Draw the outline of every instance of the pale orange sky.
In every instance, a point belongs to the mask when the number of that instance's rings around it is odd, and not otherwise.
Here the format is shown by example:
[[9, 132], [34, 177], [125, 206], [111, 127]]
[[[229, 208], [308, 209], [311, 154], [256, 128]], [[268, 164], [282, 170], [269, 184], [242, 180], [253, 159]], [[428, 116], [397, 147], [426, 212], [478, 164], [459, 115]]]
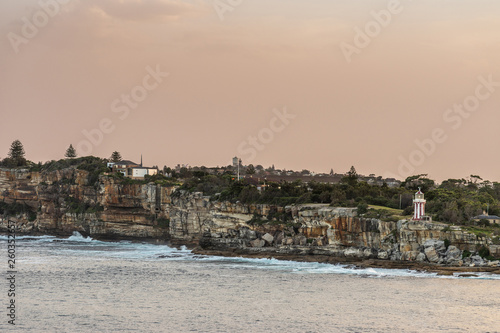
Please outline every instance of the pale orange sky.
[[[415, 1], [401, 0], [397, 7], [390, 7], [391, 1], [273, 0], [218, 1], [239, 4], [222, 13], [217, 11], [209, 0], [176, 1], [170, 0], [49, 0], [35, 1], [7, 0], [0, 2], [0, 108], [2, 123], [0, 134], [0, 159], [5, 157], [13, 140], [20, 139], [24, 145], [28, 160], [39, 161], [61, 158], [71, 142], [80, 154], [90, 145], [92, 155], [107, 157], [115, 150], [120, 151], [124, 158], [138, 161], [142, 152], [145, 165], [173, 166], [180, 164], [215, 166], [230, 165], [232, 156], [239, 155], [243, 162], [296, 170], [307, 169], [319, 172], [346, 172], [353, 164], [360, 173], [403, 178], [411, 174], [428, 173], [433, 179], [460, 178], [476, 173], [486, 179], [500, 181], [500, 152], [497, 147], [500, 135], [500, 0]], [[356, 28], [364, 31], [368, 26], [372, 38], [347, 60], [340, 47], [347, 44], [355, 47]], [[435, 129], [440, 129], [441, 141], [425, 156], [414, 140], [427, 141]], [[89, 143], [83, 132], [98, 128], [102, 121], [111, 128], [97, 144]], [[465, 116], [446, 110], [464, 102], [472, 103]], [[143, 82], [149, 71], [169, 72], [160, 82], [146, 77], [147, 91]], [[277, 111], [285, 108], [291, 116], [283, 123], [274, 120]], [[138, 100], [127, 106], [120, 98], [135, 91]], [[390, 14], [383, 23], [377, 23], [372, 12]], [[402, 166], [401, 158], [414, 161], [411, 170]], [[479, 77], [494, 82], [488, 87], [483, 87]], [[36, 32], [28, 26], [37, 22]], [[248, 137], [256, 137], [257, 146]], [[474, 97], [478, 88], [481, 98]], [[45, 11], [39, 3], [48, 4]]]

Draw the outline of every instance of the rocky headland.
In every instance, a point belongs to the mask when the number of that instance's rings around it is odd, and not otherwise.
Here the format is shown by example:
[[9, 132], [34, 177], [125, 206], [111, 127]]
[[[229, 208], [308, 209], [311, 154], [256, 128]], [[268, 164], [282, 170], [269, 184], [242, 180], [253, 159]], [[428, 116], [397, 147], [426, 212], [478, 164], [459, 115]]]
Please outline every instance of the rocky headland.
[[[264, 204], [246, 204], [216, 201], [200, 192], [192, 193], [178, 189], [174, 186], [164, 186], [153, 183], [143, 184], [123, 181], [107, 175], [101, 175], [93, 180], [87, 171], [73, 168], [47, 172], [31, 172], [27, 170], [0, 169], [0, 200], [5, 214], [0, 219], [0, 232], [6, 232], [8, 219], [16, 221], [19, 234], [38, 234], [69, 235], [75, 231], [100, 239], [163, 240], [175, 245], [189, 245], [196, 253], [256, 257], [272, 257], [281, 259], [338, 263], [350, 263], [360, 266], [421, 269], [443, 273], [486, 271], [500, 274], [500, 261], [483, 259], [479, 253], [486, 248], [494, 258], [500, 258], [500, 246], [492, 244], [489, 238], [464, 231], [459, 227], [441, 223], [406, 220], [392, 221], [359, 217], [355, 208], [344, 208], [332, 207], [326, 204], [306, 204], [281, 207]], [[275, 215], [286, 214], [289, 218], [284, 222], [266, 218], [270, 212]]]

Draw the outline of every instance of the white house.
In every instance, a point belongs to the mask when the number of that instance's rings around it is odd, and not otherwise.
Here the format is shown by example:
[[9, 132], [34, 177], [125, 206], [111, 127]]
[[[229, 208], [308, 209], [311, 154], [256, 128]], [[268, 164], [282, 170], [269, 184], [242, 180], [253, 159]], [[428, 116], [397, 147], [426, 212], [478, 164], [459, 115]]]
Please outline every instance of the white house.
[[120, 172], [125, 176], [129, 178], [138, 179], [143, 179], [145, 175], [153, 175], [158, 174], [158, 169], [156, 168], [142, 167], [142, 157], [141, 155], [141, 164], [136, 163], [128, 160], [124, 160], [117, 162], [111, 162], [107, 163], [107, 166], [112, 169], [113, 172]]

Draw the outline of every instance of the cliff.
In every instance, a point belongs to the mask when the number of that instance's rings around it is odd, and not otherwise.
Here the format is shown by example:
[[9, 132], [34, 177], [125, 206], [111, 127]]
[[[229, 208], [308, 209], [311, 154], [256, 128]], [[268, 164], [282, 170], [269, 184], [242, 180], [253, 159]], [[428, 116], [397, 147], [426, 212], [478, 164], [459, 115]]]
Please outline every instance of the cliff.
[[464, 231], [457, 227], [445, 224], [406, 220], [392, 221], [358, 218], [354, 208], [336, 208], [321, 204], [290, 206], [282, 209], [293, 218], [285, 224], [271, 221], [261, 224], [251, 224], [254, 214], [267, 215], [274, 207], [267, 205], [248, 205], [212, 202], [200, 193], [184, 193], [174, 200], [170, 211], [171, 231], [173, 236], [187, 238], [201, 234], [200, 247], [209, 250], [230, 251], [236, 249], [244, 249], [243, 253], [274, 253], [301, 255], [324, 255], [350, 259], [384, 259], [423, 262], [458, 266], [467, 265], [498, 265], [498, 261], [489, 262], [476, 255], [461, 258], [464, 250], [474, 253], [482, 247], [487, 247], [493, 255], [499, 256], [498, 246], [492, 245], [490, 240]]
[[[385, 259], [463, 266], [498, 265], [498, 262], [489, 262], [474, 254], [482, 247], [489, 248], [492, 255], [500, 257], [500, 247], [492, 244], [488, 238], [475, 235], [445, 224], [403, 220], [397, 221], [359, 218], [353, 208], [337, 208], [321, 204], [298, 205], [282, 207], [212, 201], [201, 193], [188, 193], [172, 187], [163, 187], [154, 183], [142, 184], [122, 182], [103, 174], [96, 182], [91, 183], [88, 171], [69, 169], [43, 173], [24, 170], [10, 170], [0, 169], [0, 201], [11, 216], [17, 214], [16, 220], [20, 233], [38, 234], [43, 233], [68, 235], [75, 231], [98, 238], [109, 239], [123, 238], [144, 239], [163, 239], [185, 244], [198, 244], [206, 250], [232, 251], [236, 249], [255, 254], [272, 252], [278, 254], [329, 256], [354, 260]], [[264, 217], [271, 213], [280, 218], [285, 218], [286, 222], [268, 221]], [[6, 231], [6, 217], [0, 221], [0, 231]], [[464, 250], [473, 253], [471, 257], [461, 258]]]
[[[163, 228], [157, 224], [166, 213], [160, 209], [170, 203], [169, 200], [172, 189], [160, 187], [154, 184], [118, 184], [112, 177], [101, 176], [96, 184], [88, 185], [89, 175], [86, 171], [71, 168], [52, 172], [42, 173], [23, 170], [12, 171], [0, 169], [0, 199], [8, 209], [18, 208], [17, 213], [21, 212], [17, 219], [20, 233], [45, 233], [66, 235], [76, 231], [92, 236], [110, 239], [117, 238], [163, 238], [168, 236], [168, 228]], [[5, 229], [5, 223], [1, 223], [0, 227]]]

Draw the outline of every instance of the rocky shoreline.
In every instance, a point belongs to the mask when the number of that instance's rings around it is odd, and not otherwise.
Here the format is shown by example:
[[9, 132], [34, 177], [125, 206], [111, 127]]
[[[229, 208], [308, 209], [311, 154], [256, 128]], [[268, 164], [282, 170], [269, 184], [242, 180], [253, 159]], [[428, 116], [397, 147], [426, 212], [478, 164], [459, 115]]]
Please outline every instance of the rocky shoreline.
[[270, 250], [253, 251], [249, 249], [215, 250], [207, 250], [199, 247], [192, 248], [193, 254], [215, 256], [253, 258], [272, 258], [280, 260], [284, 260], [302, 262], [316, 262], [321, 263], [350, 265], [360, 268], [404, 269], [432, 273], [445, 276], [456, 275], [460, 277], [466, 277], [477, 276], [473, 273], [488, 273], [500, 275], [500, 267], [475, 267], [453, 266], [444, 266], [436, 264], [397, 260], [367, 259], [363, 259], [340, 257], [336, 257], [325, 255], [312, 255], [280, 253]]
[[[352, 257], [347, 257], [318, 254], [313, 254], [311, 248], [308, 253], [299, 253], [298, 249], [289, 252], [274, 248], [229, 248], [221, 250], [205, 249], [195, 240], [188, 241], [184, 241], [177, 239], [158, 239], [134, 237], [94, 237], [91, 235], [83, 234], [84, 237], [91, 237], [100, 241], [114, 242], [123, 240], [141, 243], [160, 244], [164, 244], [173, 247], [178, 247], [185, 246], [195, 254], [200, 255], [230, 257], [255, 258], [271, 258], [281, 260], [300, 262], [312, 262], [332, 264], [340, 264], [360, 268], [370, 268], [401, 269], [432, 273], [443, 276], [448, 276], [455, 275], [459, 277], [476, 277], [475, 273], [488, 273], [500, 275], [500, 267], [454, 266], [421, 262], [402, 260], [378, 259], [368, 259]], [[18, 236], [29, 237], [44, 236], [67, 237], [71, 236], [71, 233], [63, 232], [50, 233], [32, 232], [16, 234]], [[0, 235], [7, 236], [7, 233], [0, 233]]]

